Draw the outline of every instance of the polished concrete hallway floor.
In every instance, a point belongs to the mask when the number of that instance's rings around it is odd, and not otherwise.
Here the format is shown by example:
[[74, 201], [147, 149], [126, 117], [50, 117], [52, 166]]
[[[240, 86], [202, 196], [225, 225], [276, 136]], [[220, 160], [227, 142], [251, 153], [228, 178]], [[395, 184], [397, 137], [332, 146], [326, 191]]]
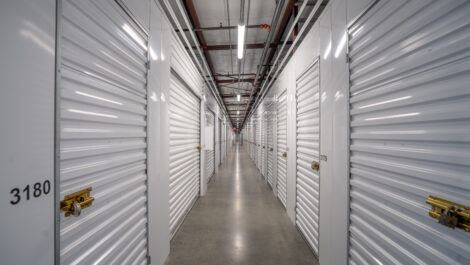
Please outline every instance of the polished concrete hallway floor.
[[213, 265], [228, 265], [232, 264], [255, 265], [271, 265], [280, 264], [285, 265], [318, 264], [313, 254], [295, 227], [289, 219], [285, 210], [259, 172], [243, 146], [238, 148], [234, 147], [220, 167], [219, 173], [214, 176], [208, 186], [208, 192], [204, 197], [200, 197], [177, 233], [172, 240], [170, 254], [165, 265]]

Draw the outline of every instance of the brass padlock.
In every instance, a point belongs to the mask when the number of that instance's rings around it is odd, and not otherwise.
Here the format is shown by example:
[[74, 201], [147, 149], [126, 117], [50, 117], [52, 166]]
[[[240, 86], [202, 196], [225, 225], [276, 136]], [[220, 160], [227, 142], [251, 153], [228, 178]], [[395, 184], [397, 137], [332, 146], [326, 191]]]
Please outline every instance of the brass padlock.
[[318, 172], [320, 168], [320, 163], [316, 161], [312, 161], [311, 167], [312, 169], [317, 171]]
[[285, 152], [281, 155], [284, 157], [287, 157], [287, 152]]
[[93, 187], [89, 187], [74, 193], [64, 196], [64, 200], [60, 202], [60, 209], [65, 212], [64, 217], [68, 217], [71, 215], [76, 216], [80, 216], [82, 210], [91, 206], [93, 201], [94, 201], [94, 197], [90, 197], [90, 193]]
[[198, 149], [196, 150], [200, 150], [199, 151], [203, 148], [200, 146], [195, 147]]
[[438, 219], [438, 223], [454, 229], [457, 228], [461, 229], [467, 232], [470, 232], [470, 207], [450, 201], [437, 197], [433, 196], [429, 196], [426, 201], [426, 203], [431, 205], [432, 207], [429, 212], [429, 216], [433, 218]]

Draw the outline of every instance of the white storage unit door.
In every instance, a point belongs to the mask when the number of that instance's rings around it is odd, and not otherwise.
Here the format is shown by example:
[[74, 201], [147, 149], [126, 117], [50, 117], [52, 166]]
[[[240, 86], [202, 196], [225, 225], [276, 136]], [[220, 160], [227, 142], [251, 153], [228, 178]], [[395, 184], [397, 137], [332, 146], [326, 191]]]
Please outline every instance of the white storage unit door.
[[221, 138], [221, 145], [222, 161], [225, 157], [226, 147], [226, 129], [225, 122], [222, 123]]
[[319, 62], [317, 59], [296, 81], [297, 114], [296, 121], [296, 153], [296, 224], [309, 244], [316, 254], [318, 254], [319, 208], [319, 172], [312, 168], [312, 162], [319, 162], [319, 120], [320, 122], [319, 111], [320, 104], [319, 95]]
[[266, 178], [266, 165], [267, 161], [266, 144], [267, 133], [266, 126], [267, 122], [266, 121], [266, 111], [261, 117], [262, 130], [261, 133], [261, 163], [260, 170], [263, 176]]
[[286, 208], [287, 190], [287, 151], [287, 118], [286, 91], [284, 91], [279, 97], [277, 105], [277, 172], [277, 195], [281, 202]]
[[[209, 182], [215, 171], [215, 150], [213, 149], [211, 150], [206, 150], [206, 168], [208, 179], [207, 177], [207, 182]], [[207, 108], [206, 109], [206, 126], [212, 127], [213, 131], [215, 128], [215, 117], [214, 113]], [[207, 140], [212, 142], [213, 144], [214, 140], [214, 134], [212, 134], [212, 139]]]
[[170, 230], [171, 236], [173, 236], [196, 200], [199, 194], [200, 174], [200, 152], [197, 147], [200, 146], [200, 101], [177, 75], [172, 68], [170, 79], [170, 95], [169, 99], [170, 127], [170, 168]]
[[216, 134], [217, 134], [216, 138], [217, 160], [217, 165], [218, 167], [221, 163], [222, 154], [221, 153], [221, 121], [218, 117], [217, 120], [217, 129]]
[[452, 229], [440, 224], [427, 213], [432, 207], [425, 202], [429, 194], [470, 206], [470, 1], [392, 1], [378, 1], [378, 2], [349, 28], [350, 72], [350, 152], [350, 242], [349, 259], [351, 264], [470, 264], [470, 234], [460, 229]]
[[274, 188], [274, 157], [274, 142], [273, 144], [274, 136], [273, 138], [274, 132], [274, 116], [271, 110], [268, 112], [267, 129], [267, 175], [268, 183], [270, 184], [271, 188]]
[[256, 133], [257, 151], [256, 162], [259, 171], [261, 172], [262, 154], [262, 133], [263, 129], [262, 124], [262, 115], [256, 120], [257, 122], [257, 135]]
[[91, 187], [91, 196], [95, 198], [91, 206], [81, 210], [80, 216], [64, 217], [64, 212], [60, 212], [60, 264], [147, 264], [147, 155], [146, 89], [147, 36], [114, 1], [62, 1], [61, 24], [62, 28], [61, 43], [60, 88], [60, 144], [59, 177], [60, 201], [67, 195]]

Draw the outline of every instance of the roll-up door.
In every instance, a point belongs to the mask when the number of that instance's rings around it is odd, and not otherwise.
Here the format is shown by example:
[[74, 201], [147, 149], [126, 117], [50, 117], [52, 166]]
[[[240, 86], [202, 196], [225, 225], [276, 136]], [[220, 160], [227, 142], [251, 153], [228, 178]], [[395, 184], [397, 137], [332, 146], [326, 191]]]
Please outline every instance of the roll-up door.
[[171, 236], [173, 236], [196, 200], [199, 194], [200, 174], [200, 151], [198, 150], [200, 145], [200, 99], [192, 93], [176, 72], [172, 68], [170, 79], [170, 95], [169, 99], [170, 127], [170, 182], [170, 230]]
[[261, 173], [261, 161], [263, 152], [262, 151], [263, 147], [263, 143], [261, 138], [263, 134], [263, 115], [260, 115], [256, 120], [257, 127], [256, 134], [256, 147], [257, 145], [256, 154], [256, 166], [258, 166], [258, 169]]
[[[208, 150], [206, 148], [206, 167], [207, 173], [208, 179], [207, 177], [207, 182], [209, 182], [215, 171], [215, 151], [214, 146], [213, 144], [212, 149]], [[215, 128], [215, 117], [214, 113], [207, 108], [206, 109], [206, 116], [205, 118], [206, 126], [212, 130], [216, 129]], [[214, 143], [214, 133], [208, 135], [211, 136], [211, 139], [206, 140]]]
[[222, 125], [221, 135], [221, 139], [222, 161], [225, 157], [226, 147], [226, 129], [225, 122], [223, 122]]
[[277, 196], [281, 201], [285, 208], [286, 207], [287, 191], [287, 127], [287, 119], [286, 90], [278, 97], [277, 110], [277, 172]]
[[[90, 196], [94, 198], [90, 207], [76, 207], [75, 215], [81, 212], [78, 216], [71, 215], [65, 218], [65, 211], [60, 211], [60, 264], [117, 264], [146, 263], [147, 259], [147, 150], [147, 109], [146, 67], [147, 59], [147, 34], [113, 1], [64, 1], [62, 3], [61, 25], [60, 106], [59, 134], [60, 142], [59, 178], [60, 200], [64, 200], [64, 196], [83, 191], [84, 197], [91, 187]], [[78, 204], [80, 199], [71, 200]]]
[[352, 264], [470, 264], [470, 234], [459, 228], [453, 229], [440, 224], [428, 214], [431, 206], [425, 202], [430, 195], [465, 205], [470, 205], [470, 88], [470, 1], [379, 1], [349, 28], [350, 74], [350, 228], [350, 240], [349, 259]]
[[318, 254], [319, 208], [319, 122], [319, 107], [320, 103], [319, 98], [319, 62], [317, 59], [296, 81], [297, 114], [296, 121], [296, 224], [307, 241], [316, 254]]
[[216, 134], [217, 134], [216, 138], [217, 150], [217, 165], [218, 167], [221, 163], [222, 158], [221, 145], [221, 121], [218, 117], [217, 119], [217, 121], [218, 127], [217, 125], [217, 130]]
[[273, 144], [274, 136], [273, 138], [274, 131], [273, 133], [274, 127], [274, 116], [272, 111], [268, 111], [267, 130], [267, 174], [268, 182], [273, 189], [274, 185], [274, 154], [274, 142]]
[[260, 165], [261, 174], [266, 178], [266, 171], [267, 155], [266, 150], [267, 140], [266, 142], [267, 135], [267, 131], [266, 127], [267, 123], [266, 118], [266, 112], [264, 112], [261, 117], [262, 130], [261, 133], [261, 167]]

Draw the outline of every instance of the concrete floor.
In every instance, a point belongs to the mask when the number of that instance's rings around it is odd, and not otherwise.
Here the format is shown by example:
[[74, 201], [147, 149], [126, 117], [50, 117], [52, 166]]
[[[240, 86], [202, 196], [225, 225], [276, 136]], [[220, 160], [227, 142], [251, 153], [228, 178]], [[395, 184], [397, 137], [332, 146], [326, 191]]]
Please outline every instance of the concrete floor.
[[289, 219], [285, 210], [259, 172], [244, 147], [234, 148], [220, 167], [219, 173], [215, 175], [209, 184], [207, 193], [204, 197], [200, 197], [171, 242], [171, 249], [166, 265], [197, 265], [201, 264], [216, 265], [242, 264], [246, 265], [279, 264], [285, 265], [318, 264], [313, 254], [295, 227]]

